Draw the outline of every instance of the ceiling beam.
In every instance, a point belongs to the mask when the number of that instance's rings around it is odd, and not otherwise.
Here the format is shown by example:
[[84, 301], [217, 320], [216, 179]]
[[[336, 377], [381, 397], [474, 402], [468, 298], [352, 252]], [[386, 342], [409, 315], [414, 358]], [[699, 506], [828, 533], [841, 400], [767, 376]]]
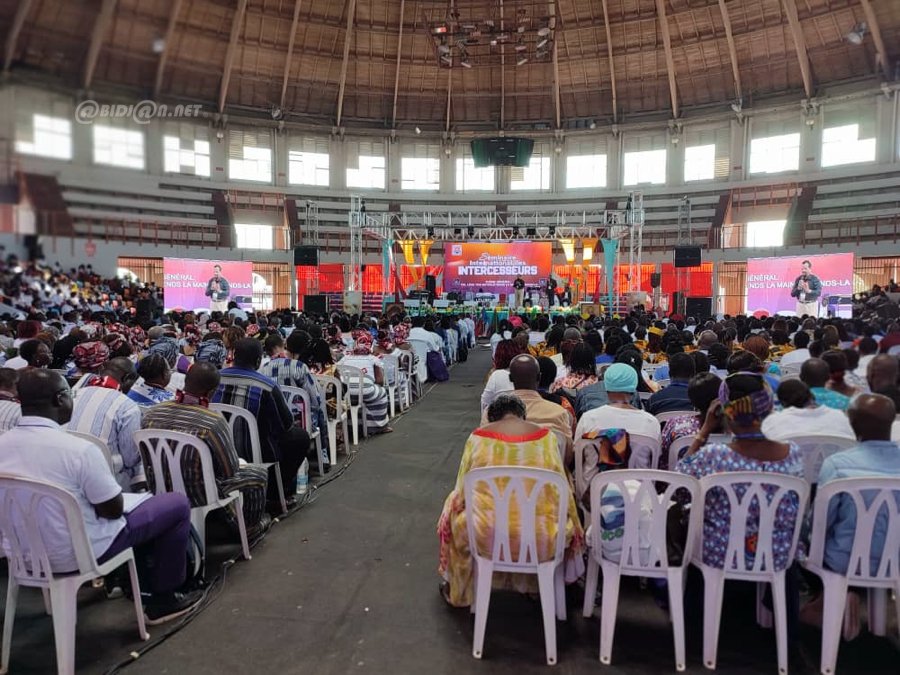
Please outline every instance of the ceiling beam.
[[7, 35], [3, 68], [3, 72], [8, 72], [11, 66], [14, 57], [18, 39], [27, 17], [33, 4], [33, 0], [20, 0], [14, 17]]
[[669, 88], [673, 118], [677, 119], [679, 117], [678, 98], [673, 57], [672, 55], [671, 40], [665, 8], [665, 0], [656, 0], [656, 4], [658, 17], [658, 21], [663, 40], [667, 69]]
[[227, 97], [234, 59], [237, 49], [237, 44], [241, 29], [247, 5], [247, 0], [238, 0], [237, 8], [233, 17], [229, 42], [226, 55], [222, 76], [218, 102], [218, 112], [223, 114]]
[[448, 70], [447, 98], [446, 105], [446, 109], [445, 130], [448, 134], [450, 132], [451, 116], [452, 82], [452, 74], [453, 70], [451, 66]]
[[725, 0], [718, 0], [720, 10], [725, 30], [727, 43], [731, 62], [735, 91], [735, 96], [738, 101], [743, 99], [742, 88], [739, 69], [736, 48], [732, 31], [730, 17]]
[[302, 0], [295, 0], [294, 10], [292, 20], [288, 45], [283, 72], [282, 85], [279, 102], [279, 106], [283, 111], [285, 103], [288, 82], [291, 66], [297, 28], [302, 2]]
[[403, 27], [405, 8], [405, 0], [401, 0], [400, 9], [396, 64], [394, 88], [392, 114], [392, 129], [396, 129], [398, 99], [401, 61], [402, 49]]
[[[501, 85], [500, 130], [505, 130], [505, 104], [506, 82], [506, 65], [504, 43], [500, 42], [500, 53], [501, 73], [500, 72]], [[499, 0], [499, 9], [500, 27], [501, 33], [505, 30], [504, 15], [504, 4], [503, 0]]]
[[117, 4], [117, 0], [103, 0], [100, 11], [95, 19], [84, 68], [83, 79], [83, 85], [84, 89], [89, 89], [93, 79], [94, 73], [98, 60], [104, 37], [107, 32]]
[[344, 44], [343, 57], [340, 77], [336, 119], [336, 126], [340, 127], [341, 123], [347, 71], [355, 12], [356, 4], [356, 0], [348, 0], [347, 18]]
[[813, 94], [813, 87], [811, 69], [806, 44], [802, 34], [797, 8], [794, 0], [782, 0], [782, 5], [788, 21], [798, 59], [805, 92], [807, 98], [812, 98]]
[[560, 93], [559, 74], [558, 51], [558, 40], [554, 39], [552, 56], [553, 62], [553, 91], [555, 110], [555, 115], [556, 129], [561, 129], [561, 108]]
[[154, 98], [158, 97], [161, 88], [165, 68], [178, 18], [183, 4], [183, 0], [174, 0], [170, 12], [168, 22], [163, 44], [163, 48], [158, 61], [156, 74], [154, 82], [153, 94]]
[[607, 53], [609, 65], [613, 113], [613, 121], [617, 124], [617, 92], [614, 61], [613, 58], [613, 50], [608, 8], [608, 0], [602, 0], [602, 8], [603, 12], [607, 47]]
[[871, 32], [876, 49], [876, 62], [881, 66], [882, 72], [886, 80], [891, 80], [891, 70], [888, 55], [878, 21], [870, 0], [860, 0], [866, 19], [868, 27]]

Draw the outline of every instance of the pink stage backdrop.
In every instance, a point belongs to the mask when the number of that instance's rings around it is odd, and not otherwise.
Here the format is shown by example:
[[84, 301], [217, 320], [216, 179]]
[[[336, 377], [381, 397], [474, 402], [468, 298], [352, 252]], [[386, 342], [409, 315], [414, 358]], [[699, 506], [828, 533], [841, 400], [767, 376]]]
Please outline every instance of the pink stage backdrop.
[[186, 310], [199, 310], [210, 311], [210, 298], [205, 295], [208, 282], [213, 276], [215, 264], [221, 266], [220, 276], [227, 280], [229, 287], [228, 301], [236, 301], [240, 307], [247, 309], [252, 308], [252, 262], [187, 259], [164, 258], [163, 262], [165, 311], [180, 308]]
[[747, 314], [760, 310], [764, 310], [771, 314], [781, 311], [795, 311], [797, 300], [790, 295], [795, 279], [801, 274], [801, 262], [808, 259], [812, 265], [811, 273], [818, 277], [822, 283], [820, 305], [824, 306], [828, 295], [852, 295], [854, 258], [853, 253], [773, 258], [750, 258], [747, 264]]
[[548, 277], [551, 271], [552, 242], [513, 242], [495, 243], [473, 242], [446, 242], [444, 246], [444, 290], [450, 292], [461, 292], [512, 293], [513, 283], [517, 276], [521, 276], [527, 286], [537, 286]]

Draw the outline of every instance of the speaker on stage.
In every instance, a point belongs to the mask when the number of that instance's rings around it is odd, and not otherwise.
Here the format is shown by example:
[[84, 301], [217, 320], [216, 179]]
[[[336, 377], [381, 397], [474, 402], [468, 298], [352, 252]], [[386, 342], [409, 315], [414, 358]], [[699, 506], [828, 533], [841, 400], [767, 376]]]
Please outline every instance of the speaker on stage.
[[318, 247], [314, 246], [298, 246], [294, 248], [294, 266], [318, 266], [319, 262]]
[[712, 314], [712, 299], [709, 297], [691, 297], [686, 299], [685, 304], [685, 315], [693, 317], [699, 321], [710, 317]]
[[328, 297], [324, 294], [315, 294], [313, 295], [305, 295], [304, 298], [303, 308], [306, 313], [311, 314], [315, 314], [324, 316], [328, 314]]
[[674, 267], [679, 268], [700, 266], [701, 262], [701, 250], [699, 246], [676, 246], [674, 250]]
[[650, 275], [650, 282], [651, 288], [655, 289], [660, 287], [661, 283], [661, 274], [655, 272]]

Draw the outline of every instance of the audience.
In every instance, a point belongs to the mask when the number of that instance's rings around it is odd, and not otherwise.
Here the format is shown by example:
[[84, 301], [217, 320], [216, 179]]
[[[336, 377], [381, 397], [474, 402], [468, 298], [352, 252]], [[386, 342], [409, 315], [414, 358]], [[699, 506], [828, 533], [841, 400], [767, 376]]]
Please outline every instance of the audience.
[[696, 366], [695, 361], [691, 354], [683, 353], [676, 353], [669, 357], [668, 363], [670, 382], [668, 386], [650, 396], [647, 407], [648, 412], [655, 415], [665, 412], [688, 410], [693, 408], [688, 393], [688, 386], [689, 382], [696, 372]]
[[[663, 425], [659, 468], [663, 470], [675, 469], [668, 466], [668, 455], [670, 447], [675, 440], [688, 436], [693, 436], [698, 433], [707, 414], [709, 407], [718, 397], [719, 390], [722, 380], [717, 376], [711, 373], [699, 373], [689, 380], [687, 388], [687, 395], [694, 412], [685, 412], [685, 415], [671, 418]], [[712, 433], [720, 433], [722, 428], [717, 428]]]
[[790, 379], [782, 382], [776, 393], [783, 410], [769, 414], [762, 423], [762, 431], [769, 438], [779, 441], [785, 441], [798, 437], [814, 435], [830, 436], [851, 439], [855, 439], [855, 435], [845, 414], [841, 411], [827, 406], [818, 404], [809, 387], [802, 380]]
[[0, 369], [0, 434], [16, 426], [21, 416], [21, 407], [18, 396], [17, 385], [19, 378], [19, 372], [15, 370], [6, 367]]
[[801, 365], [800, 378], [809, 388], [817, 404], [833, 408], [838, 410], [845, 411], [849, 404], [849, 398], [840, 392], [825, 388], [831, 377], [831, 370], [827, 362], [819, 358], [810, 358]]
[[496, 397], [505, 392], [512, 391], [514, 387], [509, 376], [509, 366], [512, 359], [523, 352], [522, 348], [512, 339], [498, 341], [493, 354], [493, 369], [488, 378], [481, 396], [481, 411], [483, 415], [490, 404]]
[[159, 353], [154, 352], [146, 355], [137, 363], [137, 373], [140, 378], [130, 389], [127, 394], [129, 398], [140, 406], [150, 406], [173, 399], [175, 394], [168, 389], [172, 372], [166, 359]]

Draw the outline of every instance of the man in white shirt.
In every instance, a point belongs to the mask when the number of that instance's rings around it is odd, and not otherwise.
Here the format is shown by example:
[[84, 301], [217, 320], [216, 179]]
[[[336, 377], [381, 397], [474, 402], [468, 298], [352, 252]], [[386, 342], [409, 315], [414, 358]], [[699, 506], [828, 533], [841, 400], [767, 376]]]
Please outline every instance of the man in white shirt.
[[[649, 437], [659, 442], [661, 438], [660, 422], [652, 415], [645, 411], [635, 408], [630, 404], [638, 385], [638, 375], [634, 368], [625, 363], [615, 363], [605, 370], [603, 380], [609, 402], [608, 404], [585, 412], [578, 423], [575, 434], [576, 443], [586, 432], [610, 429], [623, 429], [630, 434], [636, 434]], [[597, 453], [585, 452], [584, 457], [585, 466], [597, 466]], [[649, 469], [650, 457], [644, 461], [638, 461], [639, 466]]]
[[49, 347], [43, 341], [35, 339], [28, 339], [19, 346], [19, 354], [5, 363], [5, 367], [18, 370], [28, 367], [44, 368], [49, 366], [52, 360], [52, 355]]
[[21, 416], [21, 407], [18, 399], [17, 384], [19, 377], [18, 371], [8, 368], [0, 368], [0, 433], [7, 431], [17, 425]]
[[845, 413], [839, 410], [825, 406], [817, 406], [813, 395], [808, 386], [800, 380], [790, 379], [782, 382], [778, 387], [777, 394], [783, 410], [779, 412], [773, 412], [763, 420], [762, 431], [768, 439], [779, 441], [786, 441], [793, 438], [811, 435], [824, 435], [855, 440], [856, 436]]
[[[67, 434], [62, 426], [70, 420], [73, 407], [71, 390], [63, 377], [50, 370], [30, 369], [22, 373], [18, 386], [23, 415], [18, 425], [0, 438], [0, 473], [53, 484], [63, 488], [75, 497], [83, 517], [87, 536], [94, 554], [100, 563], [133, 546], [138, 556], [148, 555], [152, 560], [145, 590], [152, 594], [144, 606], [149, 624], [158, 624], [186, 613], [202, 598], [201, 593], [185, 594], [175, 592], [185, 582], [187, 551], [190, 529], [190, 505], [184, 494], [172, 493], [145, 498], [126, 513], [121, 489], [112, 475], [101, 451], [92, 443]], [[49, 506], [40, 525], [50, 563], [54, 571], [60, 573], [75, 571], [78, 567], [64, 514]]]
[[868, 365], [878, 352], [878, 342], [870, 337], [865, 337], [860, 340], [858, 348], [860, 355], [859, 362], [854, 372], [858, 376], [864, 379], [866, 378]]
[[811, 358], [808, 348], [810, 340], [809, 334], [804, 331], [798, 331], [792, 339], [795, 349], [785, 354], [781, 358], [779, 363], [782, 373], [786, 366], [792, 366], [798, 372], [801, 365], [806, 361]]
[[440, 336], [436, 333], [429, 331], [424, 328], [424, 321], [423, 317], [414, 317], [412, 321], [412, 328], [409, 335], [409, 340], [418, 340], [428, 344], [428, 351], [435, 351], [442, 354], [443, 348], [443, 341]]

